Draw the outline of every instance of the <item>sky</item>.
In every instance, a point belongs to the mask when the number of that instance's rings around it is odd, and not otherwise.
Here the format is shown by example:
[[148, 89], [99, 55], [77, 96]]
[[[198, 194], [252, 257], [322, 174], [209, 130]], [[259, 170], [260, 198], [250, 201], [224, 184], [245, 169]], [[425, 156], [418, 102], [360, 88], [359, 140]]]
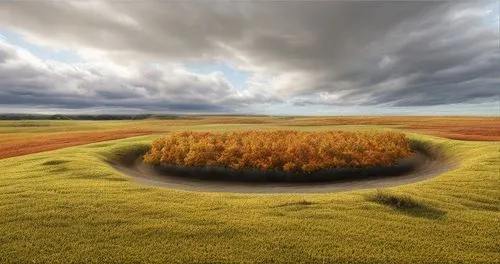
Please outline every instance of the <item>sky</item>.
[[309, 115], [500, 115], [500, 40], [499, 1], [435, 1], [175, 1], [0, 1], [0, 113], [132, 114], [139, 113]]

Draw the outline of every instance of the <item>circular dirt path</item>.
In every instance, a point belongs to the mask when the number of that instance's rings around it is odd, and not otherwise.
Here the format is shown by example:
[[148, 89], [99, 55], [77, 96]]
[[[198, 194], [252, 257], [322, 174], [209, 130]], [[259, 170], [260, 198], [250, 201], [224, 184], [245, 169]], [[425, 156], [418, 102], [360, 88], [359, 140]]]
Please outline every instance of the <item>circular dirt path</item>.
[[317, 193], [338, 192], [365, 189], [389, 187], [411, 183], [425, 180], [436, 176], [455, 167], [455, 164], [443, 158], [442, 155], [435, 155], [421, 151], [417, 151], [412, 159], [413, 167], [410, 171], [397, 176], [393, 176], [375, 175], [369, 178], [346, 180], [339, 180], [327, 182], [295, 182], [291, 183], [283, 182], [251, 182], [217, 181], [205, 180], [176, 176], [163, 172], [158, 171], [153, 167], [143, 163], [141, 154], [132, 154], [126, 159], [119, 161], [111, 162], [110, 165], [122, 173], [131, 177], [138, 183], [147, 185], [165, 187], [169, 188], [189, 191], [212, 192], [253, 193]]

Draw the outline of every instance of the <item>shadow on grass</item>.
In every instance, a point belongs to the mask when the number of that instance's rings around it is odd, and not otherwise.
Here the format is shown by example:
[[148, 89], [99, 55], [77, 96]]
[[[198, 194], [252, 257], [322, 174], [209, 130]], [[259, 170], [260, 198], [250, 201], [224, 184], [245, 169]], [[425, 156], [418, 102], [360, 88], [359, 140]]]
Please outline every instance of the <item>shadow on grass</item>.
[[48, 161], [47, 161], [43, 163], [42, 164], [42, 165], [47, 166], [51, 166], [63, 164], [70, 162], [67, 160], [50, 160]]
[[380, 190], [375, 193], [371, 194], [366, 197], [367, 200], [373, 202], [383, 205], [388, 206], [397, 211], [413, 217], [420, 217], [428, 219], [437, 220], [443, 219], [446, 215], [446, 211], [426, 205], [425, 203], [418, 201], [411, 197], [407, 195], [401, 195], [393, 194]]
[[305, 200], [301, 200], [299, 201], [294, 202], [290, 202], [282, 203], [277, 205], [271, 206], [274, 207], [278, 207], [295, 206], [307, 206], [312, 205], [317, 203]]

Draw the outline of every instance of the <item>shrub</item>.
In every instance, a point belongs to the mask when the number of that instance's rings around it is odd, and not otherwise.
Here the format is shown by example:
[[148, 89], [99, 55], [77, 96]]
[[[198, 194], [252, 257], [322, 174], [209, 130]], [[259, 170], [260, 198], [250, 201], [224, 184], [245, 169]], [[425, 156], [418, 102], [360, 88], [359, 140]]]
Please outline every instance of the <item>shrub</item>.
[[411, 156], [409, 143], [404, 134], [393, 132], [370, 133], [364, 132], [346, 132], [342, 131], [322, 132], [271, 131], [248, 131], [244, 132], [228, 132], [215, 134], [206, 132], [182, 132], [172, 134], [154, 141], [151, 150], [143, 157], [146, 163], [158, 165], [172, 165], [184, 167], [222, 167], [234, 169], [245, 169], [272, 170], [290, 172], [311, 172], [336, 168], [359, 168], [375, 166], [393, 165], [399, 160]]

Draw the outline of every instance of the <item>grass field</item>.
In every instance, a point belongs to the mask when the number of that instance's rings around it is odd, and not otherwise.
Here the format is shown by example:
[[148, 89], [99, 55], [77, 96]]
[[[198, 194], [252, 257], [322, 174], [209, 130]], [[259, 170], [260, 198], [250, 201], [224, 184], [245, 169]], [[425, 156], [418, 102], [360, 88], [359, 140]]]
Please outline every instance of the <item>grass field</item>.
[[0, 121], [0, 158], [10, 157], [65, 147], [139, 135], [189, 130], [198, 131], [221, 131], [239, 129], [286, 129], [291, 127], [297, 130], [307, 130], [309, 126], [321, 130], [341, 129], [346, 130], [354, 130], [384, 127], [439, 136], [454, 139], [481, 141], [500, 141], [500, 119], [493, 117], [306, 117], [272, 117], [190, 116], [183, 118], [168, 120], [114, 121], [73, 121], [69, 120], [53, 121]]
[[[263, 263], [500, 263], [500, 142], [465, 141], [418, 134], [422, 132], [455, 138], [455, 133], [472, 140], [498, 140], [500, 124], [496, 118], [325, 118], [201, 117], [184, 120], [112, 121], [107, 122], [61, 121], [0, 122], [0, 153], [5, 152], [7, 142], [21, 142], [17, 146], [55, 135], [77, 134], [88, 139], [56, 150], [0, 159], [0, 263], [177, 263], [259, 262]], [[427, 181], [385, 189], [322, 194], [251, 194], [190, 192], [140, 185], [111, 168], [106, 160], [117, 158], [132, 149], [148, 146], [152, 140], [170, 131], [192, 130], [197, 131], [226, 131], [247, 129], [289, 129], [305, 131], [319, 131], [339, 129], [356, 130], [399, 130], [408, 132], [409, 138], [433, 144], [458, 163], [457, 168]], [[99, 139], [99, 143], [85, 144], [95, 140], [87, 135], [126, 130], [153, 133], [119, 140]]]

